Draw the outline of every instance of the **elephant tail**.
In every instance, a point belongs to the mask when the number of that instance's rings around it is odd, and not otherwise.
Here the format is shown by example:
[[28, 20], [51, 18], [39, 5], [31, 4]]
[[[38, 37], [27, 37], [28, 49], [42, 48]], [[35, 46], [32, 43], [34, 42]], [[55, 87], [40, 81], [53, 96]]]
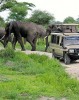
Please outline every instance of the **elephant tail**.
[[1, 40], [3, 40], [5, 36], [5, 35], [0, 39]]

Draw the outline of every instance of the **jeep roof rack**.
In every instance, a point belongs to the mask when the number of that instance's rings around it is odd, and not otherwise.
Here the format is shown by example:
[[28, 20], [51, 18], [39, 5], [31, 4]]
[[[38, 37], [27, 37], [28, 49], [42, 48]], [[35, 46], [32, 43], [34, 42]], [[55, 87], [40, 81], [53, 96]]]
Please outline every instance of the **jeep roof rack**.
[[74, 36], [79, 35], [79, 33], [51, 33], [51, 35], [60, 35], [64, 36], [62, 35], [67, 36], [71, 36], [72, 34], [72, 36], [76, 35]]
[[79, 24], [71, 23], [70, 24], [66, 23], [64, 24], [51, 24], [54, 25], [64, 25], [62, 26], [66, 25], [77, 26], [79, 25]]

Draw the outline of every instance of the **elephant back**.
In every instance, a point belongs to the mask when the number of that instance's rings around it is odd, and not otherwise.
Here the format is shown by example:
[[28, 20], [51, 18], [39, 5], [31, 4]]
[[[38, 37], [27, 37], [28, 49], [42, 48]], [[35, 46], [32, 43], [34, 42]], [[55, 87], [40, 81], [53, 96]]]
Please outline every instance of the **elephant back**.
[[28, 33], [26, 34], [32, 33], [30, 34], [35, 33], [37, 32], [37, 30], [35, 26], [36, 24], [32, 22], [21, 22], [17, 25], [19, 25], [20, 30], [24, 30], [24, 31]]

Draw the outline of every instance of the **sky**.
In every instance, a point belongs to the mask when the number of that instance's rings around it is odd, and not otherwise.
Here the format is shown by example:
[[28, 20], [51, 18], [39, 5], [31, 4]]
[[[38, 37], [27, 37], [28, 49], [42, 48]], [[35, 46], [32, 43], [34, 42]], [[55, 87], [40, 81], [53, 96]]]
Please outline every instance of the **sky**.
[[[24, 2], [23, 1], [29, 2], [35, 4], [36, 7], [33, 8], [33, 10], [38, 10], [38, 9], [42, 11], [46, 11], [54, 15], [54, 16], [57, 22], [58, 21], [63, 21], [66, 17], [70, 16], [74, 18], [75, 19], [77, 19], [79, 16], [79, 0], [16, 0], [18, 1], [22, 2], [20, 1]], [[6, 18], [7, 14], [6, 12], [4, 13], [0, 13], [1, 16], [5, 18]], [[31, 13], [32, 12], [29, 12], [29, 16]]]

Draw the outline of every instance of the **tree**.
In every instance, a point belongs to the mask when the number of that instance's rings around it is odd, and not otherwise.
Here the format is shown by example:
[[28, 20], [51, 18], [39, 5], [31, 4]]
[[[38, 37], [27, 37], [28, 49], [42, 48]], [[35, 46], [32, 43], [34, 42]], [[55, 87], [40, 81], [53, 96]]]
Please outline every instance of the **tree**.
[[79, 18], [77, 18], [76, 20], [76, 24], [77, 22], [79, 25]]
[[10, 0], [0, 0], [0, 4], [3, 4], [1, 3], [5, 2]]
[[68, 16], [70, 17], [65, 18], [63, 22], [64, 23], [76, 23], [76, 22], [73, 17], [72, 17]]
[[27, 14], [28, 14], [28, 10], [32, 10], [32, 7], [36, 6], [35, 5], [31, 3], [25, 2], [18, 2], [15, 0], [3, 0], [5, 1], [1, 4], [0, 9], [0, 11], [3, 11], [8, 9], [10, 11], [9, 15], [8, 20], [24, 20]]
[[62, 24], [62, 22], [60, 21], [55, 21], [55, 24]]
[[45, 11], [35, 10], [34, 12], [33, 10], [31, 17], [30, 16], [29, 21], [31, 21], [35, 23], [45, 25], [49, 24], [50, 20], [54, 20], [55, 19], [54, 16], [49, 13]]
[[0, 27], [4, 27], [5, 23], [4, 19], [1, 17], [0, 18]]

